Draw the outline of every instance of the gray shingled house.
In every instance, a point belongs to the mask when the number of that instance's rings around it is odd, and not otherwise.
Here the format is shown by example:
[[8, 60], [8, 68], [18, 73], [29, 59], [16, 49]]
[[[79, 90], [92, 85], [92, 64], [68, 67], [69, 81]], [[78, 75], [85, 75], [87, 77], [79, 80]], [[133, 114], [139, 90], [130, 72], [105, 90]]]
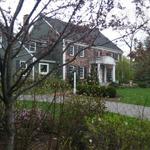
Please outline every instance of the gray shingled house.
[[[57, 19], [53, 19], [42, 15], [34, 25], [32, 29], [28, 35], [28, 40], [23, 46], [22, 51], [17, 55], [14, 63], [15, 69], [22, 67], [26, 68], [28, 64], [32, 61], [34, 61], [44, 54], [44, 57], [38, 63], [33, 69], [32, 76], [35, 77], [35, 74], [46, 75], [50, 71], [56, 66], [60, 66], [69, 62], [69, 64], [65, 65], [59, 69], [58, 74], [60, 76], [65, 80], [68, 78], [71, 73], [76, 69], [78, 76], [81, 80], [86, 78], [88, 74], [92, 72], [93, 68], [95, 70], [100, 83], [105, 83], [113, 81], [115, 82], [115, 67], [117, 62], [123, 53], [121, 49], [119, 48], [107, 38], [97, 29], [90, 29], [90, 27], [84, 26], [75, 25], [71, 23], [67, 23]], [[46, 55], [45, 54], [49, 49], [53, 50]], [[70, 61], [75, 57], [74, 61]], [[0, 38], [1, 41], [4, 38]]]

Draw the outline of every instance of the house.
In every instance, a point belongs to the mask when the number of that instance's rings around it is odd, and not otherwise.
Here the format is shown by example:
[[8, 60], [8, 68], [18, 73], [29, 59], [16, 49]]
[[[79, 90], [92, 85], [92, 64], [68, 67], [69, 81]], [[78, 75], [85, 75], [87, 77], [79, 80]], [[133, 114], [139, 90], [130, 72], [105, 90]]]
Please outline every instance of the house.
[[[97, 29], [90, 29], [90, 27], [84, 26], [75, 25], [70, 23], [67, 23], [57, 19], [53, 19], [42, 15], [39, 19], [34, 25], [32, 29], [29, 34], [29, 39], [27, 43], [23, 45], [23, 50], [24, 54], [17, 55], [15, 63], [16, 63], [16, 67], [18, 66], [26, 68], [30, 61], [34, 61], [47, 52], [50, 47], [52, 50], [49, 54], [45, 55], [32, 70], [32, 75], [34, 79], [35, 74], [45, 75], [56, 66], [63, 66], [59, 70], [58, 74], [65, 80], [71, 75], [73, 71], [76, 71], [79, 79], [83, 80], [91, 73], [95, 70], [100, 84], [105, 84], [112, 81], [115, 82], [115, 76], [116, 65], [117, 61], [121, 58], [123, 51], [119, 48], [107, 38]], [[25, 15], [24, 19], [27, 17]], [[29, 57], [31, 57], [29, 62]]]

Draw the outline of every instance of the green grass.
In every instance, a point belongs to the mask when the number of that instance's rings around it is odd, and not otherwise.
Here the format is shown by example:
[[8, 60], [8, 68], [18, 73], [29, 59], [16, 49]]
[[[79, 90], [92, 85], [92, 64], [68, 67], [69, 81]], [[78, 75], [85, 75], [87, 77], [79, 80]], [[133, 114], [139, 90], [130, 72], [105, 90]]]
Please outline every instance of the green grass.
[[135, 127], [136, 126], [137, 127], [143, 123], [148, 125], [150, 128], [150, 121], [146, 119], [143, 120], [138, 118], [128, 116], [117, 114], [119, 113], [106, 112], [103, 117], [103, 120], [109, 120], [111, 122], [120, 122], [122, 124], [127, 125], [131, 127]]
[[124, 103], [136, 104], [139, 105], [150, 106], [150, 88], [121, 88], [117, 89], [117, 92], [120, 98], [120, 101]]

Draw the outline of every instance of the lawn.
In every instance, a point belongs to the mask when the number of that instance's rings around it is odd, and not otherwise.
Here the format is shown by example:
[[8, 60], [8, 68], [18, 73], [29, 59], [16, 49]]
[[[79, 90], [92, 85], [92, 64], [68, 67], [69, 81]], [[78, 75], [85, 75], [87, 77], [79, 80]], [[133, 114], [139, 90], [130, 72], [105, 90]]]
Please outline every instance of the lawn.
[[121, 88], [117, 89], [118, 96], [120, 96], [120, 101], [124, 103], [136, 104], [139, 105], [150, 106], [150, 88]]

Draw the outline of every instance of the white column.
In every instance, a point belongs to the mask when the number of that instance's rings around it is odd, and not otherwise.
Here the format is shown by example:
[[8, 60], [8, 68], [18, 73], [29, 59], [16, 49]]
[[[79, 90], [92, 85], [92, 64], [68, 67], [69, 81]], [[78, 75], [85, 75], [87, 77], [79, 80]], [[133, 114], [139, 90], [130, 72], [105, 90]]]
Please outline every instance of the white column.
[[105, 64], [104, 67], [104, 83], [107, 83], [107, 69]]
[[74, 71], [74, 85], [73, 90], [73, 94], [76, 94], [76, 71]]
[[[65, 40], [63, 38], [63, 64], [67, 63], [66, 62], [66, 53]], [[63, 80], [66, 80], [66, 65], [64, 65], [63, 68]]]
[[112, 81], [115, 82], [116, 81], [115, 78], [115, 72], [116, 68], [115, 70], [116, 66], [114, 65], [113, 64], [112, 73]]
[[97, 64], [97, 71], [99, 72], [97, 72], [99, 83], [102, 83], [101, 72], [100, 64], [101, 63]]

